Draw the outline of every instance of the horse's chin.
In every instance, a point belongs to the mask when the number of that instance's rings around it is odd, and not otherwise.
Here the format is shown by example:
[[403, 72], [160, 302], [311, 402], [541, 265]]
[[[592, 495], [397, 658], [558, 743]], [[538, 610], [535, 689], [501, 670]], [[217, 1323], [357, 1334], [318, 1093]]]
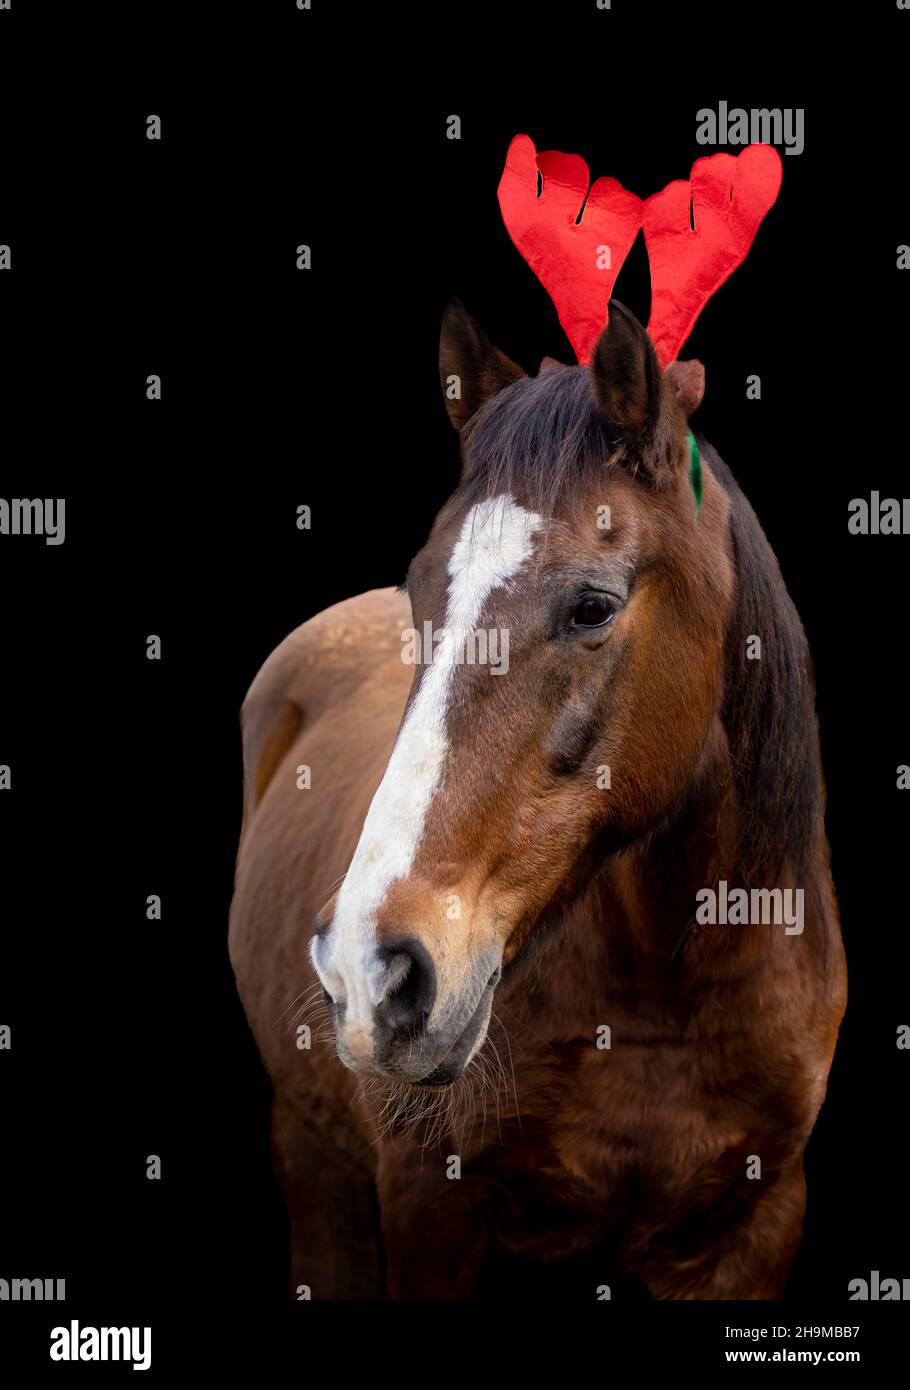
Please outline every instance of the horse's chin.
[[439, 1066], [429, 1075], [411, 1083], [412, 1085], [423, 1088], [445, 1089], [454, 1084], [464, 1073], [466, 1067], [462, 1066], [453, 1067], [448, 1064], [444, 1063]]
[[404, 1083], [423, 1088], [444, 1089], [451, 1086], [462, 1077], [485, 1042], [487, 1033], [487, 1026], [485, 1022], [469, 1052], [463, 1059], [457, 1059], [451, 1056], [445, 1058], [435, 1066], [432, 1072], [419, 1078], [397, 1077], [395, 1079]]
[[466, 1035], [472, 1031], [470, 1027], [458, 1040], [451, 1052], [442, 1058], [428, 1074], [414, 1078], [399, 1076], [396, 1080], [422, 1088], [444, 1089], [451, 1086], [462, 1077], [486, 1041], [489, 1022], [489, 1011], [487, 1011], [475, 1033], [471, 1042]]
[[445, 1089], [457, 1082], [467, 1069], [471, 1059], [462, 1063], [454, 1062], [447, 1058], [439, 1062], [431, 1072], [419, 1075], [412, 1075], [378, 1066], [367, 1066], [350, 1063], [339, 1051], [339, 1057], [347, 1068], [363, 1078], [371, 1078], [395, 1086], [419, 1089]]
[[497, 970], [485, 989], [474, 1013], [465, 1029], [448, 1052], [429, 1074], [419, 1079], [416, 1084], [427, 1087], [444, 1088], [453, 1084], [463, 1075], [486, 1041], [492, 1009], [492, 998], [501, 973]]

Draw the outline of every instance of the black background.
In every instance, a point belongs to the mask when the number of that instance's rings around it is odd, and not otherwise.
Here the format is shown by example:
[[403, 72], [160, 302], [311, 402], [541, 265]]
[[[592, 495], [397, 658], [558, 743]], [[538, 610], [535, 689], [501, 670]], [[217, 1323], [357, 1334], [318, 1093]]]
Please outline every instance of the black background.
[[[195, 28], [176, 5], [125, 13], [15, 3], [0, 19], [0, 241], [12, 246], [13, 272], [0, 275], [0, 464], [4, 497], [66, 496], [66, 544], [3, 537], [0, 551], [0, 761], [12, 765], [13, 790], [0, 796], [0, 1021], [13, 1027], [13, 1051], [0, 1053], [0, 1277], [66, 1277], [67, 1305], [0, 1307], [4, 1339], [40, 1367], [47, 1343], [26, 1329], [78, 1316], [84, 1323], [153, 1321], [169, 1354], [186, 1331], [186, 1308], [266, 1310], [285, 1298], [287, 1227], [267, 1148], [268, 1088], [233, 985], [225, 937], [242, 797], [238, 707], [261, 662], [290, 629], [343, 596], [399, 581], [457, 476], [457, 447], [437, 391], [436, 356], [441, 308], [457, 294], [505, 352], [533, 372], [544, 353], [573, 361], [549, 299], [506, 236], [495, 192], [510, 137], [526, 131], [540, 148], [572, 150], [643, 197], [690, 172], [699, 107], [804, 107], [806, 151], [784, 158], [783, 187], [745, 262], [704, 311], [683, 353], [706, 362], [707, 393], [695, 423], [729, 463], [760, 516], [807, 629], [816, 665], [831, 847], [850, 968], [850, 998], [825, 1105], [808, 1150], [809, 1208], [787, 1298], [852, 1323], [863, 1306], [845, 1302], [850, 1278], [910, 1275], [906, 1189], [906, 1055], [894, 1047], [897, 1024], [909, 1022], [905, 849], [910, 797], [896, 790], [896, 767], [910, 760], [904, 681], [907, 538], [848, 536], [849, 499], [906, 494], [904, 327], [909, 278], [896, 270], [896, 246], [910, 239], [902, 75], [910, 16], [888, 5], [854, 14], [850, 30], [812, 9], [813, 32], [798, 32], [794, 6], [713, 13], [710, 8], [499, 5], [483, 6], [385, 11], [368, 6], [200, 6]], [[646, 322], [648, 267], [640, 237], [615, 290]], [[163, 661], [145, 659], [148, 634], [162, 636]], [[163, 376], [163, 400], [146, 400], [148, 374]], [[162, 1156], [162, 1181], [146, 1180], [146, 1155]], [[145, 919], [150, 893], [163, 897], [163, 921]], [[148, 114], [162, 117], [163, 140], [146, 140]], [[762, 401], [746, 400], [746, 376], [761, 376]], [[295, 269], [300, 242], [312, 246], [312, 270]], [[312, 506], [311, 531], [295, 529], [299, 504]], [[448, 115], [461, 115], [462, 140], [446, 140]]]

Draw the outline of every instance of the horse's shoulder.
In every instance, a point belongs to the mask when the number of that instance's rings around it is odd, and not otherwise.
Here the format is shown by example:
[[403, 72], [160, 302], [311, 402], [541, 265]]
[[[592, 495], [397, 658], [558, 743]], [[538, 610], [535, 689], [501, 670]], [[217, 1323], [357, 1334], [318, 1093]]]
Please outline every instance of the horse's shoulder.
[[278, 765], [296, 741], [305, 723], [310, 726], [327, 707], [337, 707], [377, 673], [407, 682], [411, 676], [400, 660], [402, 630], [411, 623], [409, 599], [393, 588], [373, 590], [335, 604], [294, 629], [269, 655], [251, 685], [242, 706], [243, 745], [248, 794], [256, 806]]

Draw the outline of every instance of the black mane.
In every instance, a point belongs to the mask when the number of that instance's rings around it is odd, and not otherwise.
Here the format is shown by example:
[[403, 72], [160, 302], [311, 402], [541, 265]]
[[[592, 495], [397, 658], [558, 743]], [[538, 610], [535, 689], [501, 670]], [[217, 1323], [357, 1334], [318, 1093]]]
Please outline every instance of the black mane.
[[503, 492], [519, 493], [530, 508], [544, 515], [553, 515], [561, 499], [586, 480], [604, 476], [621, 435], [611, 430], [598, 411], [587, 370], [579, 366], [551, 368], [534, 378], [521, 378], [488, 401], [467, 424], [462, 435], [468, 470], [458, 494], [468, 505]]
[[[811, 657], [801, 620], [786, 589], [776, 558], [751, 506], [728, 467], [711, 446], [699, 439], [700, 455], [729, 495], [739, 594], [728, 636], [723, 718], [733, 759], [744, 823], [740, 851], [744, 884], [766, 882], [788, 860], [800, 884], [823, 823], [824, 792], [815, 706], [815, 687]], [[753, 635], [761, 636], [761, 660], [747, 659], [747, 639]]]

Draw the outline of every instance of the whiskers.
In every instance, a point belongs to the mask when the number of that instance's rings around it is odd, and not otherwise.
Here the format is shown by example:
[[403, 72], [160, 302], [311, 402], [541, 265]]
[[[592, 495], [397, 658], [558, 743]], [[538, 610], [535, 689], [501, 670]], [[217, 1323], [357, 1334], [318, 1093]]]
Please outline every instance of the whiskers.
[[[422, 1154], [445, 1143], [456, 1152], [463, 1150], [465, 1143], [477, 1138], [481, 1147], [493, 1136], [501, 1142], [503, 1118], [521, 1123], [511, 1043], [505, 1025], [494, 1010], [484, 1043], [461, 1076], [448, 1087], [421, 1087], [384, 1077], [359, 1075], [350, 1105], [359, 1100], [372, 1117], [376, 1130], [375, 1144], [381, 1140], [416, 1139]], [[304, 1025], [310, 1027], [310, 1043], [327, 1044], [335, 1050], [335, 1030], [319, 980], [299, 993], [273, 1023], [290, 1034]]]
[[291, 1033], [303, 1026], [310, 1027], [310, 1041], [334, 1043], [334, 1028], [325, 1002], [323, 988], [321, 982], [317, 981], [299, 994], [275, 1021], [274, 1026], [278, 1027], [284, 1021], [285, 1032]]
[[493, 1013], [492, 1019], [502, 1034], [509, 1070], [503, 1062], [503, 1054], [489, 1032], [483, 1045], [460, 1078], [447, 1087], [425, 1088], [381, 1077], [359, 1078], [359, 1096], [372, 1113], [377, 1132], [374, 1143], [391, 1139], [412, 1139], [418, 1142], [422, 1158], [426, 1151], [446, 1144], [458, 1153], [476, 1136], [482, 1148], [489, 1132], [501, 1142], [503, 1113], [520, 1121], [515, 1075], [508, 1035], [500, 1019]]

